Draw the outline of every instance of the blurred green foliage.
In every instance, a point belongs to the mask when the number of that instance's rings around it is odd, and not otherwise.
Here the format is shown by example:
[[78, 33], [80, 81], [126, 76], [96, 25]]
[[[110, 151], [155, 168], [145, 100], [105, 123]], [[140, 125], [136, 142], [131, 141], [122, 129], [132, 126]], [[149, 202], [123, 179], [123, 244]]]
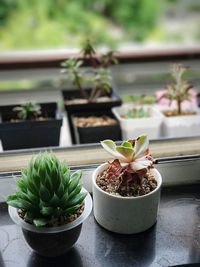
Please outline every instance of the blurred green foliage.
[[145, 0], [79, 0], [35, 0], [31, 1], [23, 0], [0, 0], [0, 36], [1, 40], [0, 45], [1, 50], [7, 49], [24, 48], [70, 47], [79, 46], [86, 38], [90, 38], [92, 42], [99, 45], [104, 44], [114, 48], [116, 43], [127, 38], [139, 41], [144, 40], [154, 27], [159, 13], [159, 1]]

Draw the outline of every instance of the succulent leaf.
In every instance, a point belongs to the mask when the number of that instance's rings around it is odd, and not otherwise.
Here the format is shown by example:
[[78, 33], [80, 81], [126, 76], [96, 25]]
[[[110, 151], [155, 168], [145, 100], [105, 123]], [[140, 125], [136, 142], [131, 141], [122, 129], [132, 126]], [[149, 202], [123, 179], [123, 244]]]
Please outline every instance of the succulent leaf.
[[149, 146], [149, 142], [147, 136], [143, 134], [144, 135], [140, 135], [136, 140], [135, 145], [135, 158], [137, 158], [141, 156], [145, 155], [146, 152]]
[[64, 162], [60, 162], [52, 153], [45, 152], [40, 154], [32, 159], [26, 168], [21, 172], [21, 178], [16, 180], [17, 190], [15, 194], [8, 196], [7, 203], [12, 206], [23, 211], [25, 221], [28, 221], [39, 227], [47, 225], [51, 220], [53, 218], [67, 215], [69, 213], [75, 212], [82, 204], [86, 195], [87, 194], [81, 192], [82, 187], [80, 183], [81, 175], [81, 171], [76, 171], [71, 174], [69, 168]]
[[133, 158], [135, 153], [133, 148], [121, 146], [117, 146], [116, 149], [117, 153], [118, 152], [126, 158], [128, 162], [132, 161]]
[[123, 156], [123, 155], [116, 151], [116, 145], [113, 141], [108, 139], [108, 140], [101, 141], [101, 144], [104, 149], [109, 153], [116, 158], [118, 158], [122, 161], [126, 161], [126, 157]]
[[71, 176], [70, 175], [71, 183], [70, 181], [68, 192], [70, 193], [78, 186], [81, 176], [81, 172], [79, 171], [74, 172]]
[[132, 148], [132, 144], [131, 143], [127, 141], [123, 141], [121, 145], [121, 146], [125, 147]]
[[102, 145], [105, 150], [114, 156], [115, 156], [115, 159], [120, 161], [123, 163], [130, 164], [130, 166], [133, 170], [137, 172], [139, 170], [146, 169], [152, 166], [153, 162], [153, 160], [150, 156], [149, 154], [149, 150], [148, 145], [149, 147], [149, 142], [147, 136], [143, 134], [139, 136], [136, 140], [133, 140], [123, 141], [121, 145], [117, 146], [112, 140], [105, 140], [101, 142]]
[[50, 218], [36, 218], [38, 219], [34, 219], [33, 222], [36, 227], [40, 227], [44, 226], [48, 223], [49, 219]]

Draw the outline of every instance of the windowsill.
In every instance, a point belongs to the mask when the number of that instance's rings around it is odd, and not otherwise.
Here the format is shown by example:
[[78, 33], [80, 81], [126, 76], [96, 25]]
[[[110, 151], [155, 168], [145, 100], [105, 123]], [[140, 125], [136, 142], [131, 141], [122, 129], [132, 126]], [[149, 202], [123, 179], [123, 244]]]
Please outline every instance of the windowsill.
[[199, 216], [198, 212], [200, 193], [200, 185], [187, 186], [167, 188], [162, 191], [157, 223], [151, 228], [143, 233], [134, 235], [121, 235], [112, 233], [99, 226], [94, 219], [92, 213], [83, 225], [81, 234], [74, 248], [67, 255], [57, 258], [46, 258], [39, 256], [32, 251], [25, 242], [19, 227], [13, 224], [8, 215], [6, 206], [0, 206], [0, 233], [1, 237], [0, 248], [0, 265], [7, 267], [21, 267], [56, 266], [63, 267], [67, 261], [67, 266], [86, 267], [101, 266], [108, 267], [113, 266], [117, 267], [126, 266], [161, 267], [172, 266], [182, 264], [197, 263], [200, 261], [199, 254], [200, 234], [199, 229]]

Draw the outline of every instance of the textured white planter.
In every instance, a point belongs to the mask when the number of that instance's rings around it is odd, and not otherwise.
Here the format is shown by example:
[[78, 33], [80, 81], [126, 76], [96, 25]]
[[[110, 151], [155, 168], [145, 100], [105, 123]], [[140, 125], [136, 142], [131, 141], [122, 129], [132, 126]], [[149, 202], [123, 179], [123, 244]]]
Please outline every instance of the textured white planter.
[[146, 230], [152, 226], [156, 222], [157, 216], [158, 207], [160, 198], [160, 192], [162, 181], [160, 173], [155, 169], [153, 170], [157, 181], [157, 188], [153, 191], [146, 195], [137, 197], [124, 197], [112, 195], [104, 191], [97, 186], [96, 181], [96, 177], [104, 170], [108, 167], [108, 163], [106, 163], [101, 165], [94, 171], [93, 176], [93, 194], [94, 216], [98, 223], [105, 228], [113, 232], [124, 234], [132, 234], [142, 232]]
[[[164, 116], [164, 118], [162, 127], [163, 136], [172, 138], [177, 137], [195, 136], [199, 136], [200, 134], [200, 109], [198, 108], [194, 108], [192, 109], [198, 113], [194, 115], [190, 115], [178, 116], [168, 117]], [[169, 110], [170, 108], [171, 107], [161, 106], [159, 107], [160, 111]]]
[[123, 104], [122, 106], [113, 108], [112, 111], [115, 115], [120, 123], [122, 134], [123, 139], [133, 139], [140, 135], [144, 133], [148, 135], [149, 139], [154, 139], [159, 138], [161, 134], [160, 133], [161, 124], [163, 120], [163, 116], [161, 112], [157, 109], [152, 106], [146, 105], [143, 106], [144, 109], [149, 110], [150, 116], [151, 117], [145, 118], [133, 118], [127, 119], [122, 117], [130, 108], [139, 107], [139, 105], [135, 106], [135, 104], [130, 103], [128, 104]]

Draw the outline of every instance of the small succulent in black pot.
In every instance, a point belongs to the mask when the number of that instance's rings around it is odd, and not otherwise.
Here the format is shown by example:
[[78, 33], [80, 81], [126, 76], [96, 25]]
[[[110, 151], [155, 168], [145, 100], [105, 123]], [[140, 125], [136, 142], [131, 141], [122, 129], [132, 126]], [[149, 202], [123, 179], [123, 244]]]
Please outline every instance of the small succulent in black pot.
[[85, 220], [91, 211], [92, 205], [90, 196], [85, 189], [83, 189], [80, 183], [81, 176], [81, 172], [77, 171], [72, 173], [68, 167], [64, 162], [59, 161], [57, 157], [51, 153], [45, 152], [33, 157], [28, 166], [21, 173], [21, 178], [16, 181], [17, 188], [17, 192], [7, 197], [7, 202], [9, 206], [9, 212], [11, 217], [16, 223], [21, 225], [26, 240], [33, 250], [42, 255], [47, 256], [57, 256], [64, 253], [70, 249], [78, 239], [80, 233], [83, 220]]

